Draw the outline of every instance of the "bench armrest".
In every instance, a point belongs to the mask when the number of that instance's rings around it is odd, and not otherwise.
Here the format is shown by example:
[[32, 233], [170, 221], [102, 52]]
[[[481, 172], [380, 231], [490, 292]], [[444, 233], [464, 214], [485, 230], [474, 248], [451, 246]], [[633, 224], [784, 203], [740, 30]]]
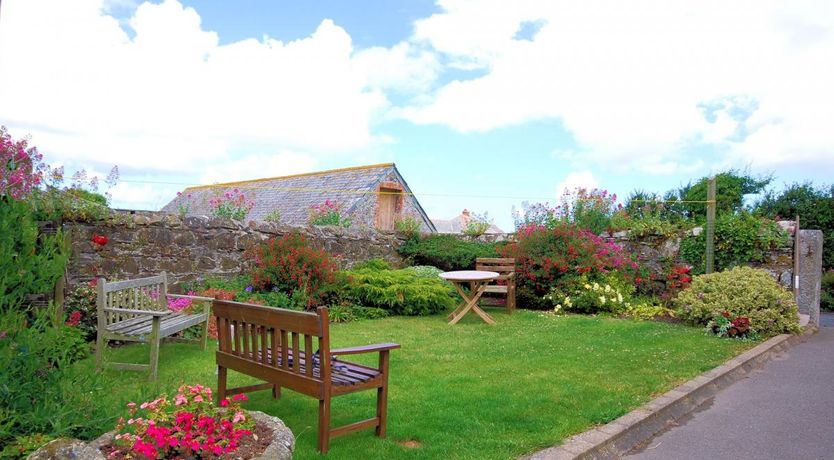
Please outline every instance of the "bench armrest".
[[141, 315], [158, 316], [164, 316], [173, 313], [170, 311], [146, 310], [132, 309], [110, 308], [105, 308], [104, 311], [111, 312], [131, 314]]
[[400, 348], [400, 345], [396, 343], [384, 343], [382, 344], [377, 344], [362, 346], [337, 349], [331, 349], [330, 351], [331, 355], [346, 355], [373, 352], [381, 352]]
[[216, 299], [214, 299], [214, 298], [201, 296], [189, 295], [167, 294], [167, 297], [174, 298], [185, 298], [200, 301], [205, 301], [210, 302]]

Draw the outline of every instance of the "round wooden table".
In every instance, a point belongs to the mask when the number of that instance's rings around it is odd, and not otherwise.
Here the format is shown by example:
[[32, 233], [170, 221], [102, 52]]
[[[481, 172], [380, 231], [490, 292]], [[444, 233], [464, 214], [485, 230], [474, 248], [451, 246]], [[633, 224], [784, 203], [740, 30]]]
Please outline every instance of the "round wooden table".
[[[487, 323], [492, 325], [496, 324], [492, 318], [478, 306], [478, 302], [485, 290], [486, 285], [491, 281], [499, 277], [499, 273], [490, 271], [478, 271], [469, 270], [465, 271], [453, 271], [440, 273], [439, 277], [445, 280], [452, 282], [455, 288], [464, 300], [447, 318], [450, 324], [455, 324], [469, 312], [473, 312]], [[471, 289], [468, 294], [463, 288], [465, 284]]]

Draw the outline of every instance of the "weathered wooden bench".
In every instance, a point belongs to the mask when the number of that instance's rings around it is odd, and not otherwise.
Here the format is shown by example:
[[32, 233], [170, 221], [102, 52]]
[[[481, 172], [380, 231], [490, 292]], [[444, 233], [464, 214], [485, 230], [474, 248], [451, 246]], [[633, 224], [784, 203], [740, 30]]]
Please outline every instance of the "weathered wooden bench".
[[[223, 400], [227, 395], [267, 389], [271, 389], [275, 398], [279, 398], [282, 386], [319, 400], [318, 449], [323, 453], [328, 452], [330, 439], [362, 429], [375, 427], [376, 436], [385, 437], [387, 422], [387, 399], [390, 350], [400, 348], [400, 344], [390, 343], [330, 350], [328, 309], [320, 306], [315, 314], [227, 301], [213, 300], [213, 314], [217, 320], [219, 346], [216, 356], [218, 371], [218, 397]], [[377, 389], [376, 417], [331, 429], [331, 397], [372, 389]], [[227, 374], [229, 369], [266, 381], [266, 383], [227, 389]], [[340, 360], [341, 356], [378, 351], [379, 359], [377, 368]]]
[[476, 270], [483, 271], [491, 271], [499, 273], [499, 277], [495, 281], [500, 284], [490, 284], [485, 287], [485, 293], [497, 293], [506, 294], [506, 305], [507, 311], [510, 315], [516, 308], [516, 285], [515, 272], [516, 270], [514, 258], [476, 258]]
[[[214, 299], [205, 297], [167, 294], [167, 277], [164, 272], [157, 276], [108, 283], [104, 278], [97, 279], [97, 331], [96, 362], [98, 367], [107, 367], [119, 369], [150, 371], [150, 379], [156, 379], [157, 373], [160, 341], [192, 326], [202, 324], [202, 333], [200, 339], [187, 341], [200, 343], [204, 351], [206, 347], [210, 302]], [[110, 340], [133, 342], [144, 342], [150, 344], [150, 359], [149, 364], [107, 362], [105, 350]], [[186, 298], [203, 303], [201, 312], [174, 312], [168, 309], [168, 298]]]

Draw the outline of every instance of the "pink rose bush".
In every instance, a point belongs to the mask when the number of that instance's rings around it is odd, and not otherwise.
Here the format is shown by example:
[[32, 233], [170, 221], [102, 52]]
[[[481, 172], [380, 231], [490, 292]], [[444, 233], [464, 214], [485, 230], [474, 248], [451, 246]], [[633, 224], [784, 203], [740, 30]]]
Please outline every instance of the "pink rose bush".
[[156, 399], [138, 405], [132, 402], [127, 404], [129, 415], [128, 419], [120, 418], [116, 428], [118, 432], [113, 443], [114, 450], [109, 453], [109, 458], [167, 459], [190, 458], [210, 459], [235, 451], [246, 438], [251, 436], [255, 423], [244, 410], [240, 408], [239, 403], [248, 399], [242, 393], [220, 401], [217, 407], [212, 402], [212, 393], [210, 388], [198, 384], [181, 386], [173, 399], [163, 395]]

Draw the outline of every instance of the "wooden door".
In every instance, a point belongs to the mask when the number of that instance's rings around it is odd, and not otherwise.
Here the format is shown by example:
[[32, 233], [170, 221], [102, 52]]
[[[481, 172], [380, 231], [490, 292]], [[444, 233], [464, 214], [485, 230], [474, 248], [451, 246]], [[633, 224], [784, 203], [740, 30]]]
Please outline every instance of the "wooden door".
[[379, 230], [390, 231], [394, 231], [394, 221], [397, 216], [397, 200], [399, 196], [399, 191], [391, 189], [380, 189], [380, 194], [378, 195], [377, 212], [377, 227]]

